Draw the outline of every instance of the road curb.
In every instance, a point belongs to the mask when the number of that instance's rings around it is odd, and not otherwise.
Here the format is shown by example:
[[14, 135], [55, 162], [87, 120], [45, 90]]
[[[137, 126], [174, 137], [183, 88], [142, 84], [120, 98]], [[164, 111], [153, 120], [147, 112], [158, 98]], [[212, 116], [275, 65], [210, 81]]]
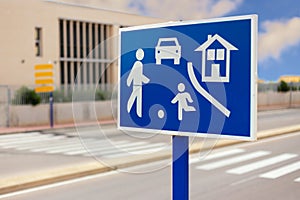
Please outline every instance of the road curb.
[[37, 173], [33, 173], [29, 175], [25, 176], [21, 176], [9, 178], [0, 181], [0, 194], [9, 193], [26, 189], [40, 186], [72, 179], [85, 176], [92, 174], [101, 173], [113, 170], [115, 169], [107, 167], [101, 166], [93, 166], [89, 163], [90, 164], [79, 165], [71, 167], [67, 167], [63, 169], [59, 169], [49, 170], [43, 172]]
[[87, 127], [94, 126], [103, 126], [112, 124], [116, 124], [116, 122], [112, 119], [110, 120], [105, 120], [97, 122], [86, 123], [68, 124], [62, 124], [54, 125], [54, 127], [52, 128], [48, 126], [34, 127], [22, 127], [6, 128], [0, 129], [0, 135], [16, 134], [21, 133], [33, 132], [38, 131], [36, 132], [50, 131], [57, 130], [70, 129], [74, 129]]
[[[5, 194], [18, 191], [40, 186], [54, 183], [68, 180], [101, 173], [142, 164], [148, 163], [165, 159], [171, 159], [171, 151], [165, 151], [154, 154], [138, 155], [129, 157], [125, 159], [113, 159], [109, 161], [109, 166], [102, 164], [98, 162], [88, 163], [79, 164], [75, 166], [70, 166], [59, 169], [55, 169], [23, 176], [15, 177], [8, 178], [0, 181], [0, 194]], [[296, 125], [287, 127], [262, 131], [258, 132], [258, 140], [272, 137], [295, 132], [300, 131], [300, 125]], [[245, 143], [244, 141], [220, 140], [216, 142], [213, 148], [219, 148], [227, 146], [236, 144]], [[204, 151], [212, 149], [212, 147], [206, 147], [201, 143], [196, 143], [191, 145], [190, 149], [190, 153], [196, 153], [200, 151]]]

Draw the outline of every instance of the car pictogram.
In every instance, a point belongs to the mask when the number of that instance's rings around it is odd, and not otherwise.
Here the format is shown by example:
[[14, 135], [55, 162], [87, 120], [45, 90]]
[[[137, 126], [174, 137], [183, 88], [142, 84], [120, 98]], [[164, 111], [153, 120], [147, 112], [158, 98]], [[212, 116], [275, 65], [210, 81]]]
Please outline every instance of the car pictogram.
[[178, 42], [177, 38], [173, 37], [171, 38], [159, 38], [157, 45], [155, 48], [155, 54], [156, 64], [161, 64], [161, 60], [164, 59], [174, 59], [174, 64], [178, 65], [180, 64], [181, 52], [181, 47]]

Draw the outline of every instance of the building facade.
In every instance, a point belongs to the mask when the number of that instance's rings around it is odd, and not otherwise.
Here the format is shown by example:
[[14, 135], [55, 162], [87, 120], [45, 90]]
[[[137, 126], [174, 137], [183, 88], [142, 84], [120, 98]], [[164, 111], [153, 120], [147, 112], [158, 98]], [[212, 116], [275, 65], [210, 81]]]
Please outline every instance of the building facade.
[[287, 82], [288, 83], [292, 83], [290, 82], [296, 83], [294, 82], [299, 83], [300, 81], [300, 76], [292, 75], [283, 75], [285, 76], [280, 76], [279, 80], [278, 81], [278, 82], [283, 81]]
[[87, 7], [74, 4], [61, 3], [53, 0], [1, 0], [0, 5], [0, 22], [1, 26], [0, 33], [0, 56], [1, 60], [0, 65], [0, 85], [34, 85], [34, 66], [38, 64], [52, 63], [54, 66], [54, 78], [56, 86], [77, 84], [80, 85], [117, 83], [117, 78], [118, 32], [120, 27], [124, 27], [138, 25], [163, 22], [164, 20], [156, 18], [152, 18], [130, 14], [105, 10], [97, 8]]

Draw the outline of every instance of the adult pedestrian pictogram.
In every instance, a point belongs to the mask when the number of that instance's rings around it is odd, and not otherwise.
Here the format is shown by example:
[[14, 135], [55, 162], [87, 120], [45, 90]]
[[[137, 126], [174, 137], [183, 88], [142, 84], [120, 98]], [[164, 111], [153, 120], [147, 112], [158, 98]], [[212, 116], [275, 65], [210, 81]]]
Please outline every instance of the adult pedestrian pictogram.
[[127, 81], [127, 86], [133, 85], [132, 87], [133, 89], [127, 104], [127, 112], [129, 113], [131, 110], [133, 106], [134, 102], [136, 102], [136, 112], [139, 117], [142, 117], [142, 102], [143, 100], [142, 95], [142, 91], [143, 83], [148, 83], [150, 80], [143, 73], [143, 65], [142, 61], [144, 57], [144, 52], [141, 48], [136, 51], [136, 57], [137, 61], [135, 62], [129, 75]]

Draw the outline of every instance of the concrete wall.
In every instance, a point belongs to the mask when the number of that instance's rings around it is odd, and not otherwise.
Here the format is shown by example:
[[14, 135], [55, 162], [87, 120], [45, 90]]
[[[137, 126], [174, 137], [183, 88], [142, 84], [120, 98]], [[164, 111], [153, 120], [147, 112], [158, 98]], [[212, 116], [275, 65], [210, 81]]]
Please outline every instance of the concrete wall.
[[286, 108], [294, 106], [300, 106], [300, 91], [295, 91], [291, 93], [289, 92], [284, 93], [270, 92], [262, 93], [258, 93], [258, 110], [272, 109], [277, 108]]
[[[116, 106], [112, 105], [111, 101], [100, 101], [98, 102], [87, 102], [65, 103], [58, 103], [54, 104], [54, 116], [55, 124], [68, 123], [73, 123], [88, 122], [100, 120], [113, 119], [113, 117], [117, 111]], [[40, 125], [44, 125], [49, 124], [49, 104], [43, 104], [38, 106], [24, 105], [14, 105], [10, 106], [10, 126], [21, 126]]]
[[0, 128], [2, 127], [6, 127], [7, 125], [7, 109], [5, 104], [1, 104], [0, 102]]

